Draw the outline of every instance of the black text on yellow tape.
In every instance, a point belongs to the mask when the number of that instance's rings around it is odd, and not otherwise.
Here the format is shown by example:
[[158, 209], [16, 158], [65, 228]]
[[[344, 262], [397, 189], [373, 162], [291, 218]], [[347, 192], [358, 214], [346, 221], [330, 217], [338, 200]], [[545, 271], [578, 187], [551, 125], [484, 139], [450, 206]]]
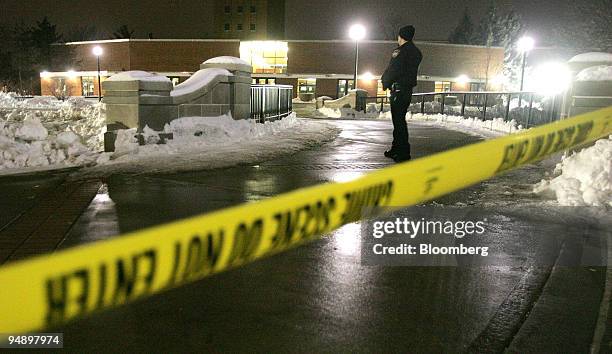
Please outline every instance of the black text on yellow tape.
[[612, 107], [536, 128], [520, 133], [468, 146], [376, 171], [349, 182], [326, 184], [299, 190], [255, 203], [251, 203], [124, 235], [112, 239], [10, 264], [0, 268], [0, 333], [16, 333], [63, 325], [70, 320], [99, 310], [116, 306], [226, 270], [251, 262], [259, 258], [277, 253], [318, 237], [343, 225], [361, 219], [363, 207], [384, 206], [409, 206], [455, 191], [505, 171], [543, 158], [555, 152], [589, 142], [612, 133]]

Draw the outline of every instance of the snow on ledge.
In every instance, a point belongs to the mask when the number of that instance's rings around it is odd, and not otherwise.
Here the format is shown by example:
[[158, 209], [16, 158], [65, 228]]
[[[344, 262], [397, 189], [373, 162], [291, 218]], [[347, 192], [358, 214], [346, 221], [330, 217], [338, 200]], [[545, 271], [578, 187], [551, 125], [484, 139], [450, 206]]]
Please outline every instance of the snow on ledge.
[[574, 63], [597, 62], [612, 62], [612, 53], [598, 52], [591, 52], [587, 53], [580, 54], [575, 56], [569, 60], [570, 63]]
[[236, 57], [230, 56], [221, 56], [219, 57], [215, 57], [207, 60], [202, 64], [237, 64], [250, 66], [250, 64], [244, 60], [241, 59]]
[[194, 92], [210, 84], [215, 77], [220, 76], [234, 76], [231, 72], [226, 69], [218, 68], [210, 68], [206, 69], [202, 69], [198, 71], [184, 82], [176, 86], [174, 90], [170, 92], [171, 96], [179, 96], [189, 94]]
[[170, 83], [172, 81], [165, 76], [155, 74], [143, 71], [128, 71], [122, 72], [111, 76], [105, 81], [135, 81], [158, 82], [166, 82]]
[[576, 78], [576, 81], [612, 81], [612, 66], [599, 65], [597, 66], [589, 67], [579, 72]]

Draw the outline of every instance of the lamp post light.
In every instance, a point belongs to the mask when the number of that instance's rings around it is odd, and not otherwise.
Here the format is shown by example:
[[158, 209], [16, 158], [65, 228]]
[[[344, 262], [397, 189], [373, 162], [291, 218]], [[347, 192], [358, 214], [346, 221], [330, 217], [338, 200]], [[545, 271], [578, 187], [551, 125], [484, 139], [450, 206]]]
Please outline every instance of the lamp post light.
[[[520, 53], [522, 53], [522, 66], [521, 75], [520, 88], [520, 92], [522, 92], [524, 88], [524, 79], [526, 63], [526, 59], [529, 52], [534, 48], [535, 44], [535, 40], [529, 36], [525, 36], [520, 38], [517, 44], [517, 48]], [[519, 99], [518, 103], [519, 109], [521, 106], [522, 94], [519, 92]]]
[[103, 53], [103, 49], [99, 46], [95, 46], [92, 51], [95, 56], [96, 56], [97, 60], [97, 70], [98, 90], [98, 97], [100, 103], [102, 97], [101, 94], [101, 88], [100, 61], [100, 57]]
[[360, 24], [355, 24], [350, 27], [349, 32], [349, 37], [355, 41], [355, 57], [354, 80], [353, 80], [355, 90], [357, 87], [357, 83], [358, 61], [359, 45], [359, 41], [366, 37], [366, 30], [364, 26]]

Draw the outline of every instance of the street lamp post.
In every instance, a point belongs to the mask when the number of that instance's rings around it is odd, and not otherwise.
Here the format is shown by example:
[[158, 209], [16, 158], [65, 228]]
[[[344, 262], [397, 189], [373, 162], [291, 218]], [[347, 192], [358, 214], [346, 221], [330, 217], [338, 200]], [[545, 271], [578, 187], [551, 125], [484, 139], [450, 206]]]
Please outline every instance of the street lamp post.
[[354, 78], [353, 83], [354, 81], [354, 88], [357, 89], [357, 79], [358, 65], [359, 45], [359, 41], [366, 37], [366, 30], [364, 26], [359, 24], [355, 24], [350, 27], [349, 31], [349, 35], [351, 39], [355, 41], [355, 47]]
[[524, 80], [526, 63], [526, 59], [529, 51], [533, 49], [535, 44], [535, 40], [530, 37], [526, 36], [519, 39], [517, 46], [518, 51], [522, 53], [522, 67], [521, 72], [520, 89], [518, 105], [519, 109], [521, 106], [522, 96], [522, 92], [524, 88]]
[[97, 59], [97, 71], [98, 91], [98, 98], [100, 103], [102, 97], [101, 94], [101, 83], [100, 56], [102, 55], [103, 51], [101, 47], [100, 46], [96, 46], [92, 50]]

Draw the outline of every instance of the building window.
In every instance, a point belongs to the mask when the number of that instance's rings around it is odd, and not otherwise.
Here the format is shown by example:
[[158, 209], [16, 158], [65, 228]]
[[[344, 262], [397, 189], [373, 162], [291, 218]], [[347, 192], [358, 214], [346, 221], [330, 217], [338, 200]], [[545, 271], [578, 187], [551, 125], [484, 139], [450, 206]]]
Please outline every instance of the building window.
[[243, 6], [238, 6], [237, 8], [237, 12], [238, 14], [242, 14], [243, 12]]
[[228, 23], [224, 24], [224, 30], [225, 32], [229, 32], [230, 30], [230, 25], [231, 24]]
[[266, 74], [281, 74], [286, 73], [287, 67], [287, 60], [288, 46], [287, 42], [277, 41], [241, 41], [240, 46], [240, 58], [250, 63], [253, 69], [253, 73]]
[[435, 84], [435, 92], [449, 92], [451, 89], [451, 82], [445, 81], [436, 81]]
[[237, 24], [237, 31], [242, 31], [243, 29], [243, 24]]
[[256, 14], [257, 11], [256, 6], [250, 6], [250, 13], [252, 14]]
[[253, 78], [252, 81], [253, 84], [264, 85], [275, 85], [275, 78]]
[[316, 84], [316, 79], [298, 79], [298, 91], [300, 94], [309, 93], [315, 94]]
[[348, 92], [350, 90], [354, 88], [354, 81], [352, 80], [338, 80], [338, 84], [337, 95], [338, 98], [345, 96]]
[[85, 76], [81, 78], [82, 82], [82, 96], [86, 96], [86, 97], [95, 95], [95, 86], [97, 82], [97, 78], [94, 76]]
[[254, 31], [252, 32], [256, 31], [256, 25], [252, 23], [250, 25], [250, 31]]
[[224, 13], [226, 14], [230, 14], [231, 12], [231, 6], [225, 6], [224, 9]]

